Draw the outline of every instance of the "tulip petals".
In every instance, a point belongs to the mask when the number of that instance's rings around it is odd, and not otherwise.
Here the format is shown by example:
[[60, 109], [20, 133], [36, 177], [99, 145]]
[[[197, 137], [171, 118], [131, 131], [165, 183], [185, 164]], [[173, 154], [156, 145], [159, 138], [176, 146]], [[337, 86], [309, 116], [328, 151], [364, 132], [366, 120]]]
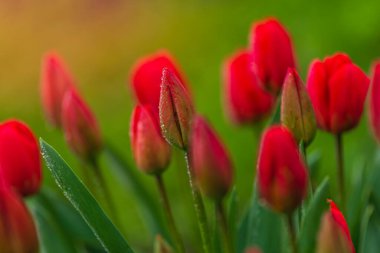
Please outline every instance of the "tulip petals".
[[372, 74], [373, 75], [372, 80], [372, 84], [369, 101], [369, 116], [371, 124], [370, 124], [375, 137], [378, 142], [380, 142], [380, 62], [376, 62], [373, 67]]

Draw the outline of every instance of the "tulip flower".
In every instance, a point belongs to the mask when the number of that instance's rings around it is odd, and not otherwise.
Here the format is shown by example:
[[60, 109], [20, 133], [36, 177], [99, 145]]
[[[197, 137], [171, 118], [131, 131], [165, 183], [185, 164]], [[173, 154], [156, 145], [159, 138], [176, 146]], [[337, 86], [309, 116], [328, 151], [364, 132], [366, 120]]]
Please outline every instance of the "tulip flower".
[[4, 181], [20, 194], [24, 196], [28, 196], [37, 193], [41, 185], [42, 176], [40, 155], [38, 143], [34, 135], [27, 125], [17, 120], [10, 120], [0, 124], [0, 177], [3, 177]]
[[245, 253], [261, 253], [261, 250], [259, 248], [255, 247], [250, 247], [252, 248], [247, 248], [245, 251]]
[[38, 241], [36, 229], [32, 217], [19, 196], [8, 187], [5, 182], [0, 182], [0, 252], [9, 253], [38, 253]]
[[333, 201], [329, 200], [330, 204], [330, 211], [326, 212], [322, 219], [318, 237], [317, 248], [317, 253], [355, 253], [355, 249], [351, 239], [350, 232], [348, 226], [342, 213], [337, 207]]
[[372, 82], [370, 91], [369, 104], [369, 115], [370, 123], [372, 130], [373, 133], [377, 141], [380, 143], [380, 62], [376, 62], [373, 66], [372, 76]]
[[102, 142], [98, 125], [95, 118], [90, 109], [75, 91], [68, 91], [64, 98], [62, 108], [62, 122], [66, 140], [72, 150], [78, 157], [87, 162], [93, 163], [98, 155], [102, 148]]
[[250, 35], [251, 43], [251, 50], [253, 62], [253, 66], [256, 70], [261, 83], [265, 89], [276, 95], [280, 93], [288, 67], [295, 68], [295, 59], [291, 39], [284, 27], [275, 19], [271, 18], [257, 23], [253, 24]]
[[298, 142], [302, 141], [307, 146], [313, 139], [315, 135], [316, 131], [316, 123], [314, 113], [308, 94], [304, 85], [297, 73], [295, 69], [290, 68], [287, 74], [285, 79], [284, 84], [282, 95], [281, 106], [281, 123], [287, 127], [292, 133]]
[[74, 83], [72, 78], [62, 62], [62, 61], [58, 55], [54, 53], [49, 53], [44, 57], [43, 62], [41, 77], [41, 95], [43, 108], [47, 119], [49, 123], [55, 127], [60, 128], [62, 123], [61, 120], [61, 116], [62, 104], [63, 98], [67, 90], [74, 88]]
[[253, 123], [261, 120], [271, 113], [274, 103], [274, 98], [271, 94], [264, 90], [259, 85], [259, 81], [255, 73], [252, 68], [251, 56], [247, 50], [240, 50], [231, 57], [225, 62], [224, 70], [225, 88], [226, 104], [228, 115], [234, 123], [238, 124]]

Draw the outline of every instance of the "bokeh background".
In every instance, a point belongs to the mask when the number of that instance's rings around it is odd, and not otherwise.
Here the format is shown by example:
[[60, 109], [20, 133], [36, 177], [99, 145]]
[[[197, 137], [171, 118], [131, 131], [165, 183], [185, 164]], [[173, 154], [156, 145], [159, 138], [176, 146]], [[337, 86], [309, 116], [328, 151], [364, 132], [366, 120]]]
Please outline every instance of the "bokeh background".
[[[47, 125], [42, 114], [39, 92], [41, 57], [48, 51], [55, 50], [64, 58], [82, 95], [92, 108], [100, 124], [105, 139], [112, 144], [132, 163], [128, 131], [130, 115], [134, 102], [128, 84], [131, 67], [138, 58], [164, 48], [170, 51], [180, 64], [190, 84], [197, 110], [207, 117], [228, 147], [235, 165], [236, 190], [240, 197], [239, 210], [243, 211], [252, 190], [258, 137], [253, 127], [237, 127], [230, 124], [223, 111], [221, 67], [224, 59], [238, 49], [248, 45], [248, 32], [253, 22], [269, 16], [275, 16], [286, 26], [292, 37], [301, 76], [305, 79], [310, 62], [315, 58], [322, 58], [337, 51], [347, 52], [359, 66], [368, 73], [372, 61], [380, 56], [380, 6], [377, 0], [360, 1], [350, 0], [333, 1], [329, 0], [307, 1], [244, 0], [240, 1], [208, 0], [161, 1], [85, 0], [57, 0], [53, 1], [1, 0], [0, 5], [0, 120], [18, 118], [28, 123], [36, 134], [52, 144], [79, 174], [79, 163], [66, 147], [62, 134]], [[185, 172], [181, 154], [177, 152], [165, 177], [180, 229], [192, 240], [197, 241], [197, 229], [186, 183]], [[125, 227], [124, 232], [132, 245], [151, 245], [152, 238], [143, 225], [142, 218], [137, 211], [132, 197], [115, 183], [112, 191]], [[363, 155], [376, 147], [368, 127], [367, 115], [364, 116], [359, 127], [344, 135], [347, 177], [354, 179], [356, 165]], [[318, 178], [322, 179], [325, 174], [330, 175], [335, 189], [335, 172], [334, 141], [331, 135], [319, 132], [314, 143], [310, 146], [309, 153], [320, 152], [322, 156]], [[46, 187], [56, 187], [46, 168], [43, 181]], [[140, 176], [154, 194], [154, 180], [144, 175]], [[106, 179], [111, 183], [115, 180], [110, 174]]]

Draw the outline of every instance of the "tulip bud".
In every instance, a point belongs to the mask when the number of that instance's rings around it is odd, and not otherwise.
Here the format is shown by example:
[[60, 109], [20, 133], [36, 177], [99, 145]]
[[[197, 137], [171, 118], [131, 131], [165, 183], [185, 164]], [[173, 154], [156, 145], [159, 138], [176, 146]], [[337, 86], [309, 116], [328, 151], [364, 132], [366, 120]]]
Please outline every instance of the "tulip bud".
[[167, 68], [171, 70], [177, 77], [184, 86], [186, 82], [180, 71], [176, 62], [173, 58], [168, 52], [164, 51], [161, 51], [138, 60], [133, 69], [131, 73], [131, 86], [134, 93], [139, 104], [145, 105], [146, 104], [150, 104], [152, 107], [156, 115], [158, 115], [158, 109], [160, 97], [160, 91], [162, 72], [163, 68]]
[[190, 141], [190, 149], [189, 151], [191, 168], [195, 179], [202, 192], [209, 197], [218, 201], [222, 199], [227, 193], [231, 187], [232, 183], [233, 173], [232, 163], [226, 150], [214, 132], [205, 121], [205, 120], [198, 116], [193, 119]]
[[245, 251], [245, 253], [261, 253], [261, 250], [259, 248], [255, 247], [250, 247], [252, 248], [247, 248]]
[[297, 73], [295, 69], [289, 69], [285, 79], [282, 93], [281, 110], [281, 123], [287, 127], [292, 133], [298, 142], [303, 141], [304, 144], [309, 144], [313, 139], [315, 135], [316, 131], [316, 123], [314, 114], [312, 106], [307, 92], [305, 87]]
[[61, 113], [62, 103], [65, 92], [69, 89], [73, 89], [74, 85], [73, 81], [67, 70], [65, 69], [59, 56], [53, 53], [45, 55], [43, 62], [41, 78], [41, 95], [43, 108], [47, 119], [54, 127], [61, 128]]
[[154, 246], [154, 253], [172, 253], [173, 251], [169, 244], [159, 235], [155, 237], [156, 238]]
[[188, 145], [188, 137], [194, 110], [192, 102], [189, 93], [172, 71], [167, 68], [164, 68], [162, 74], [161, 93], [160, 91], [159, 111], [160, 123], [163, 136], [169, 143], [181, 149], [186, 150]]
[[0, 182], [0, 252], [9, 253], [38, 253], [38, 241], [36, 229], [32, 217], [24, 204], [17, 194], [4, 184], [4, 182]]
[[334, 134], [338, 134], [353, 128], [358, 124], [362, 113], [365, 100], [369, 85], [369, 79], [361, 69], [352, 63], [348, 56], [344, 54], [339, 53], [327, 58], [323, 62], [318, 60], [314, 61], [310, 67], [307, 84], [307, 88], [314, 110], [318, 126], [322, 129]]
[[295, 68], [295, 59], [291, 40], [285, 28], [275, 19], [273, 18], [256, 23], [252, 26], [250, 38], [251, 40], [251, 47], [254, 66], [255, 67], [259, 78], [264, 88], [274, 94], [279, 94], [288, 68]]
[[224, 67], [225, 83], [225, 91], [228, 114], [233, 122], [238, 124], [253, 123], [261, 120], [271, 113], [274, 103], [274, 97], [260, 87], [258, 79], [252, 68], [251, 57], [247, 50], [241, 50], [227, 60]]
[[291, 133], [286, 127], [280, 126], [272, 126], [264, 132], [261, 142], [257, 170], [258, 189], [260, 198], [273, 209], [276, 211], [288, 214], [295, 210], [299, 206], [306, 194], [307, 190], [307, 173], [305, 164], [298, 150], [297, 144]]
[[38, 191], [41, 185], [42, 176], [41, 170], [42, 170], [38, 143], [34, 135], [27, 125], [17, 120], [10, 120], [0, 124], [0, 177], [3, 177], [4, 181], [20, 194], [24, 196], [32, 195]]
[[377, 141], [380, 143], [380, 62], [376, 62], [373, 66], [372, 75], [373, 75], [372, 80], [372, 86], [370, 90], [369, 107], [369, 115], [370, 123], [372, 130], [373, 133]]
[[62, 107], [62, 119], [65, 138], [72, 151], [80, 158], [88, 162], [94, 162], [94, 161], [102, 148], [102, 144], [99, 127], [94, 116], [88, 107], [75, 91], [68, 91], [65, 96]]
[[136, 106], [131, 119], [130, 134], [132, 149], [136, 163], [138, 168], [147, 173], [152, 174], [159, 174], [166, 169], [170, 161], [170, 156], [171, 152], [170, 147], [166, 141], [162, 137], [159, 124], [150, 105], [144, 106]]
[[340, 211], [336, 206], [334, 202], [330, 200], [330, 211], [325, 213], [322, 219], [318, 237], [317, 249], [317, 253], [355, 253], [355, 249], [351, 239], [350, 232], [347, 224], [343, 215]]

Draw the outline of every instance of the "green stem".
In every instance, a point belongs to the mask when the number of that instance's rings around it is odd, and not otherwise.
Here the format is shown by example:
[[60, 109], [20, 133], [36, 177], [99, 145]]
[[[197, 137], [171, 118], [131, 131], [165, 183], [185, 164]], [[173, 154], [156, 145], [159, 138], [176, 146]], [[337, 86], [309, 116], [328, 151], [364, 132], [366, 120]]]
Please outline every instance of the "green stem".
[[337, 175], [339, 191], [342, 209], [345, 210], [346, 208], [346, 203], [345, 188], [344, 171], [343, 152], [343, 143], [342, 136], [341, 134], [337, 134], [335, 139], [336, 141], [336, 147], [337, 167]]
[[197, 188], [194, 184], [193, 179], [193, 174], [190, 168], [190, 166], [187, 152], [185, 152], [185, 160], [187, 167], [187, 172], [192, 193], [193, 197], [194, 204], [198, 220], [198, 223], [200, 231], [203, 244], [203, 248], [205, 253], [210, 253], [211, 251], [211, 239], [208, 224], [207, 218], [203, 201], [201, 194]]
[[176, 226], [172, 211], [170, 205], [166, 189], [161, 175], [159, 174], [155, 176], [157, 184], [158, 189], [161, 197], [161, 199], [165, 213], [167, 217], [169, 226], [170, 229], [176, 245], [178, 252], [183, 253], [185, 252], [184, 244]]
[[293, 253], [298, 253], [298, 251], [296, 235], [295, 229], [293, 221], [293, 217], [291, 213], [289, 214], [287, 214], [286, 219], [287, 217], [288, 228], [290, 240], [292, 247], [292, 249]]
[[218, 219], [224, 239], [225, 248], [227, 253], [234, 253], [232, 241], [228, 227], [228, 225], [224, 209], [222, 201], [217, 201], [215, 204], [216, 212]]

